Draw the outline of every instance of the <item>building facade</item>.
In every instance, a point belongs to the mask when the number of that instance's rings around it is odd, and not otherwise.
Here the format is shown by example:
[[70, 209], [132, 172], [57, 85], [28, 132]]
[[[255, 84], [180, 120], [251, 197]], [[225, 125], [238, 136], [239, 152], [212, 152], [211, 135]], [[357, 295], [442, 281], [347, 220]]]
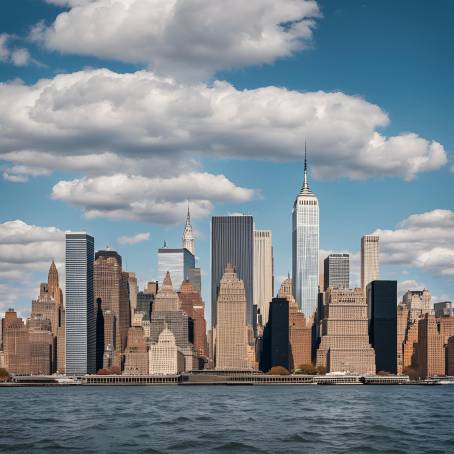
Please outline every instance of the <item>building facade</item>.
[[272, 235], [271, 230], [254, 230], [254, 250], [253, 273], [253, 292], [254, 300], [253, 304], [257, 306], [262, 316], [262, 324], [265, 325], [268, 320], [269, 305], [273, 297], [274, 289], [273, 262]]
[[329, 288], [349, 288], [349, 275], [350, 271], [349, 262], [349, 254], [343, 253], [334, 253], [327, 256], [324, 260], [324, 272], [323, 287], [325, 291]]
[[195, 257], [189, 250], [184, 248], [178, 249], [163, 247], [158, 250], [158, 266], [159, 282], [163, 282], [167, 272], [172, 276], [172, 280], [176, 288], [179, 288], [183, 280], [187, 279], [189, 275], [189, 270], [195, 268]]
[[130, 327], [128, 333], [127, 346], [125, 352], [125, 361], [124, 374], [137, 375], [147, 374], [149, 371], [149, 356], [145, 340], [144, 331], [142, 327]]
[[178, 348], [175, 337], [170, 329], [166, 325], [159, 335], [158, 342], [150, 346], [149, 355], [149, 374], [169, 375], [178, 374], [185, 370], [185, 361], [183, 353]]
[[366, 289], [369, 282], [379, 279], [379, 237], [375, 235], [366, 235], [361, 238], [361, 287], [365, 295], [366, 293]]
[[66, 256], [65, 260], [66, 268], [66, 313], [65, 334], [66, 346], [65, 350], [66, 374], [71, 375], [95, 373], [96, 365], [96, 341], [95, 312], [93, 282], [94, 242], [93, 237], [85, 233], [79, 233], [67, 232], [66, 237]]
[[254, 236], [253, 232], [254, 228], [252, 216], [245, 216], [213, 216], [211, 224], [211, 251], [212, 255], [211, 264], [211, 302], [212, 326], [216, 326], [217, 308], [217, 302], [221, 279], [228, 263], [234, 266], [238, 277], [244, 284], [246, 295], [246, 314], [248, 323], [252, 324], [253, 312], [252, 308], [254, 299], [253, 294], [253, 270], [254, 248]]
[[298, 305], [308, 320], [312, 317], [317, 308], [319, 285], [319, 203], [315, 194], [309, 189], [307, 173], [307, 162], [305, 158], [304, 175], [303, 185], [293, 204], [292, 219], [292, 273], [294, 289], [293, 292]]
[[454, 304], [450, 301], [446, 301], [444, 302], [440, 302], [434, 303], [434, 312], [436, 317], [453, 317], [454, 315]]
[[367, 287], [367, 295], [369, 326], [369, 341], [375, 351], [376, 357], [376, 365], [377, 371], [386, 371], [396, 375], [397, 371], [397, 281], [374, 280], [370, 282]]
[[248, 328], [246, 314], [247, 297], [244, 282], [239, 278], [233, 265], [229, 263], [225, 266], [225, 271], [220, 281], [218, 296], [216, 307], [217, 311], [216, 323], [215, 352], [215, 363], [216, 369], [249, 369], [248, 346]]
[[317, 366], [326, 367], [328, 372], [349, 372], [361, 374], [375, 374], [376, 370], [374, 350], [369, 343], [368, 326], [368, 309], [362, 289], [328, 289], [326, 293], [327, 302], [324, 311], [324, 318], [322, 322], [322, 337], [317, 353]]

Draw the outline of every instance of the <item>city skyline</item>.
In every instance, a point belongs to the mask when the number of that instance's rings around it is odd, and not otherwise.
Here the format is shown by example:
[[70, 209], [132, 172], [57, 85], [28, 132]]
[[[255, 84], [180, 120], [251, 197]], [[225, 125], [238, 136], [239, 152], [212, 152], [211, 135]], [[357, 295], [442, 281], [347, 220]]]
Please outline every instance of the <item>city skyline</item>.
[[[30, 313], [29, 303], [46, 273], [50, 259], [55, 258], [63, 281], [63, 239], [65, 230], [85, 230], [95, 237], [99, 249], [109, 244], [123, 256], [126, 270], [136, 272], [140, 289], [148, 281], [158, 278], [156, 251], [165, 240], [170, 247], [181, 247], [181, 238], [189, 197], [198, 263], [204, 273], [201, 283], [209, 321], [210, 317], [209, 260], [210, 216], [241, 212], [253, 215], [257, 228], [273, 231], [275, 291], [291, 269], [291, 209], [294, 196], [302, 181], [304, 140], [307, 140], [311, 187], [320, 199], [320, 259], [327, 252], [348, 252], [351, 258], [351, 286], [359, 286], [359, 240], [364, 234], [380, 234], [380, 278], [399, 281], [399, 297], [407, 289], [429, 288], [435, 301], [453, 300], [452, 244], [454, 217], [449, 196], [452, 186], [452, 138], [449, 133], [448, 76], [452, 63], [443, 58], [446, 39], [440, 34], [449, 15], [425, 8], [424, 2], [415, 2], [411, 11], [392, 2], [381, 2], [381, 8], [366, 0], [361, 9], [346, 1], [342, 7], [318, 1], [319, 15], [313, 7], [299, 13], [313, 23], [303, 50], [292, 50], [286, 59], [278, 52], [266, 65], [258, 58], [249, 66], [232, 59], [233, 70], [216, 67], [206, 80], [205, 99], [227, 98], [251, 107], [262, 106], [257, 120], [256, 110], [250, 110], [255, 122], [239, 116], [242, 127], [264, 137], [259, 145], [248, 135], [244, 138], [232, 137], [241, 154], [241, 160], [221, 138], [233, 134], [224, 124], [204, 142], [183, 144], [195, 153], [172, 158], [171, 163], [158, 161], [148, 168], [138, 145], [121, 137], [123, 145], [137, 150], [137, 166], [143, 166], [142, 174], [134, 165], [134, 161], [103, 136], [105, 148], [116, 156], [102, 158], [101, 164], [82, 148], [76, 132], [66, 152], [56, 159], [56, 146], [34, 136], [25, 122], [19, 137], [12, 124], [10, 111], [0, 111], [0, 117], [16, 147], [11, 151], [2, 141], [0, 145], [2, 202], [0, 209], [0, 286], [6, 297], [1, 303], [0, 315], [13, 305], [23, 317]], [[23, 96], [35, 98], [37, 114], [43, 106], [37, 100], [38, 80], [51, 96], [48, 100], [61, 109], [60, 121], [64, 123], [75, 84], [83, 86], [87, 94], [93, 93], [95, 81], [125, 85], [119, 96], [137, 96], [136, 84], [156, 90], [144, 62], [121, 62], [117, 55], [106, 56], [90, 51], [90, 46], [78, 57], [68, 48], [53, 52], [47, 43], [41, 46], [27, 39], [30, 28], [43, 19], [49, 26], [66, 8], [36, 1], [24, 17], [13, 1], [7, 1], [0, 24], [1, 44], [1, 96], [14, 91], [17, 111], [21, 111]], [[298, 104], [327, 109], [327, 123], [316, 123], [325, 131], [335, 123], [329, 93], [341, 108], [352, 108], [352, 115], [347, 124], [351, 137], [345, 138], [335, 127], [325, 140], [317, 130], [308, 126], [312, 117], [295, 115], [294, 98]], [[387, 168], [369, 160], [354, 143], [390, 144], [393, 138], [404, 142], [392, 144], [398, 160]], [[285, 111], [273, 108], [281, 120], [286, 117], [283, 136], [275, 132], [276, 117], [263, 107], [266, 98], [272, 106], [277, 96], [286, 107]], [[112, 194], [103, 190], [116, 183], [121, 201], [116, 213], [99, 202]], [[22, 66], [14, 66], [13, 52], [25, 48], [32, 58]], [[162, 95], [178, 92], [186, 97], [192, 81], [182, 81], [183, 92], [172, 86], [162, 86]], [[271, 139], [261, 127], [260, 116], [269, 118], [269, 132], [278, 138]], [[140, 186], [156, 210], [151, 213], [136, 185]], [[96, 121], [80, 125], [96, 135]], [[379, 39], [384, 25], [388, 31], [390, 44]], [[415, 54], [403, 36], [409, 36], [420, 52]], [[419, 30], [429, 27], [431, 31], [424, 42]], [[34, 137], [35, 150], [27, 151], [29, 137]], [[287, 125], [300, 118], [304, 129]], [[88, 141], [86, 145], [100, 152], [100, 144]], [[169, 177], [178, 189], [177, 195], [169, 189]], [[218, 155], [209, 144], [229, 151]], [[135, 136], [128, 123], [124, 124], [126, 135]], [[160, 185], [159, 204], [152, 188]], [[63, 90], [59, 99], [53, 97], [57, 86]], [[11, 81], [19, 78], [25, 81], [21, 88]], [[214, 80], [228, 81], [231, 88], [217, 84]], [[123, 103], [119, 108], [121, 113], [131, 113]], [[148, 110], [134, 113], [148, 119]], [[386, 63], [395, 68], [390, 79]], [[403, 47], [394, 50], [392, 42], [400, 42]], [[177, 111], [174, 126], [181, 129]], [[418, 134], [414, 140], [403, 132]], [[160, 74], [173, 69], [159, 67]], [[201, 94], [191, 88], [195, 100]], [[202, 129], [207, 124], [202, 111]], [[195, 131], [182, 131], [192, 137]], [[175, 152], [166, 142], [165, 149]], [[430, 233], [426, 227], [436, 225]]]

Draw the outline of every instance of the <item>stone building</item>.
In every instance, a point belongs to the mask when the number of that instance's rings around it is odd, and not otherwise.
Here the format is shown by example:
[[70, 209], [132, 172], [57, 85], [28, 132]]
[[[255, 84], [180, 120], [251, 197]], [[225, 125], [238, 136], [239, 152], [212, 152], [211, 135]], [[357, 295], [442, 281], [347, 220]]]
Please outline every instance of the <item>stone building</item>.
[[322, 337], [317, 353], [317, 366], [326, 367], [328, 372], [348, 371], [353, 373], [376, 374], [375, 359], [375, 352], [369, 343], [368, 328], [368, 309], [362, 289], [328, 289], [326, 293], [327, 303], [324, 309], [324, 318], [322, 322]]
[[185, 359], [184, 355], [180, 350], [177, 345], [175, 337], [171, 330], [166, 325], [159, 335], [158, 342], [150, 346], [149, 355], [149, 374], [157, 374], [161, 375], [178, 374], [185, 370]]
[[219, 290], [216, 306], [217, 312], [216, 322], [215, 357], [215, 361], [216, 369], [249, 369], [248, 346], [247, 306], [245, 287], [243, 281], [239, 279], [232, 264], [227, 264], [223, 275], [220, 281]]
[[302, 365], [309, 365], [313, 362], [311, 358], [312, 352], [312, 329], [308, 325], [304, 314], [300, 311], [293, 295], [293, 284], [292, 279], [289, 277], [282, 282], [282, 283], [278, 293], [278, 297], [287, 299], [289, 303], [289, 366], [291, 371]]
[[30, 373], [33, 375], [48, 375], [52, 373], [54, 369], [53, 364], [54, 337], [51, 330], [51, 322], [42, 316], [33, 316], [27, 320], [27, 327], [29, 335], [30, 351]]
[[30, 349], [29, 332], [22, 319], [22, 318], [17, 317], [17, 313], [13, 309], [9, 309], [5, 314], [3, 326], [3, 345], [5, 358], [6, 368], [9, 372], [18, 375], [30, 375]]
[[124, 373], [133, 375], [140, 374], [147, 374], [149, 370], [147, 347], [145, 341], [144, 332], [142, 327], [131, 327], [128, 331], [128, 337], [127, 346], [125, 352], [125, 364]]
[[379, 237], [375, 235], [366, 235], [361, 238], [361, 285], [364, 295], [366, 295], [367, 286], [371, 281], [379, 279]]
[[[130, 324], [129, 286], [128, 282], [130, 278], [129, 273], [122, 271], [122, 260], [120, 255], [116, 251], [108, 250], [102, 250], [95, 253], [94, 272], [94, 297], [95, 301], [101, 299], [103, 311], [110, 311], [115, 320], [107, 320], [110, 326], [104, 329], [105, 333], [114, 325], [115, 336], [110, 337], [108, 342], [104, 341], [106, 347], [112, 339], [113, 354], [113, 364], [121, 367], [123, 354], [126, 347], [128, 331]], [[106, 322], [106, 315], [104, 314], [105, 324]]]
[[450, 376], [454, 376], [454, 336], [453, 336], [448, 339], [448, 342], [446, 348], [446, 375]]
[[199, 357], [208, 357], [208, 345], [206, 331], [205, 309], [203, 300], [201, 296], [193, 286], [189, 280], [185, 280], [182, 284], [178, 294], [181, 304], [181, 308], [193, 321], [193, 333], [194, 331], [193, 341], [194, 347]]
[[194, 334], [193, 321], [180, 307], [180, 301], [177, 293], [173, 288], [170, 273], [166, 273], [164, 280], [156, 295], [150, 322], [150, 345], [154, 344], [158, 342], [159, 336], [163, 329], [167, 326], [174, 336], [178, 347], [185, 357], [185, 370], [188, 371], [198, 367], [197, 355], [193, 345]]
[[409, 312], [409, 320], [416, 320], [428, 313], [432, 313], [431, 300], [431, 295], [427, 289], [423, 289], [422, 291], [416, 291], [410, 290], [406, 292], [403, 296], [403, 303], [407, 308]]

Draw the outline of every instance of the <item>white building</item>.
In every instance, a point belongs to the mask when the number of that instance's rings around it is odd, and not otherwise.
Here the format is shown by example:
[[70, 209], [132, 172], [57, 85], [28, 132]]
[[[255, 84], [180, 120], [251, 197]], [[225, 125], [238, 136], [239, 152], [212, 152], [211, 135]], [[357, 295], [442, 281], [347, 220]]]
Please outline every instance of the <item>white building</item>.
[[269, 305], [272, 299], [274, 291], [273, 278], [273, 262], [272, 239], [272, 234], [271, 230], [254, 230], [254, 252], [253, 275], [253, 291], [254, 303], [260, 311], [262, 318], [262, 324], [264, 325], [268, 322]]
[[379, 237], [374, 235], [366, 235], [361, 238], [361, 287], [364, 293], [366, 292], [367, 286], [370, 282], [379, 279]]
[[303, 186], [295, 200], [292, 213], [292, 263], [294, 294], [296, 300], [299, 307], [309, 321], [317, 307], [319, 287], [319, 203], [315, 194], [309, 189], [307, 175], [307, 161], [305, 157]]
[[182, 247], [185, 248], [195, 256], [195, 241], [192, 229], [191, 221], [190, 216], [189, 204], [188, 203], [188, 208], [186, 221], [183, 233], [182, 240]]
[[166, 326], [160, 334], [157, 343], [150, 346], [149, 355], [149, 374], [170, 375], [180, 374], [185, 368], [185, 359], [183, 354], [177, 346], [174, 334]]

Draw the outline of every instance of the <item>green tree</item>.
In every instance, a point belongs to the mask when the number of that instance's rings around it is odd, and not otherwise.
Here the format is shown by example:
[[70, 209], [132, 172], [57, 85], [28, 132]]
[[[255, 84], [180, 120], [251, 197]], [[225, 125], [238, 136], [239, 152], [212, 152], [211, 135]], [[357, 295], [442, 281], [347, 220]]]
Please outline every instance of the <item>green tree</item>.
[[403, 374], [408, 375], [411, 381], [415, 381], [418, 380], [419, 376], [418, 372], [413, 368], [409, 367], [407, 367], [403, 370]]
[[6, 369], [2, 368], [0, 368], [0, 381], [6, 381], [10, 378], [10, 374], [9, 373]]
[[295, 370], [295, 374], [313, 375], [317, 374], [317, 369], [310, 364], [303, 364], [305, 365], [301, 365]]
[[324, 375], [328, 372], [327, 371], [326, 367], [322, 366], [317, 366], [317, 374], [320, 375]]

